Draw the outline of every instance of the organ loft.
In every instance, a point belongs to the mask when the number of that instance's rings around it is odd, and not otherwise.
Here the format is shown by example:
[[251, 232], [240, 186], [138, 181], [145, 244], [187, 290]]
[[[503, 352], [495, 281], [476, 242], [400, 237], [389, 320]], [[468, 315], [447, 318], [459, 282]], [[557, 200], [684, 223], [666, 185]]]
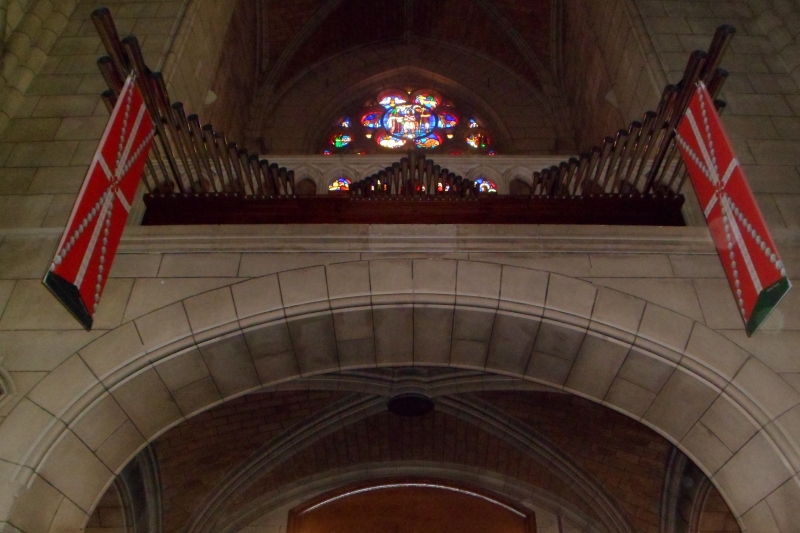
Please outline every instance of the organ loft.
[[[789, 288], [800, 267], [800, 6], [795, 0], [339, 0], [0, 0], [0, 533], [177, 533], [466, 533], [800, 533], [800, 296]], [[134, 89], [142, 110], [131, 129], [152, 123], [150, 150], [120, 145], [108, 160], [94, 154], [109, 141], [108, 124], [131, 109]], [[718, 114], [734, 152], [729, 165], [712, 143], [694, 148], [684, 122], [700, 84], [709, 95], [692, 119], [700, 141]], [[739, 167], [753, 194], [753, 207], [741, 209], [724, 189]], [[745, 280], [781, 292], [748, 308]], [[81, 207], [93, 188], [86, 179], [96, 168], [105, 181], [96, 207]], [[759, 284], [759, 262], [764, 262], [781, 284]], [[125, 169], [141, 155], [142, 171], [129, 178]], [[695, 174], [713, 184], [712, 201]], [[108, 244], [113, 221], [122, 239]], [[64, 273], [72, 260], [79, 280]]]

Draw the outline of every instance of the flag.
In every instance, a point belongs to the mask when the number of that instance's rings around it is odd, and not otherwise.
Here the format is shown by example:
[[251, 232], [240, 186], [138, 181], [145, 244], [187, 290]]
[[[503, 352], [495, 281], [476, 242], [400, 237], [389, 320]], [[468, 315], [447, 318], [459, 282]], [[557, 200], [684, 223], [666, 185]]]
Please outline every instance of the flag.
[[739, 311], [744, 321], [749, 337], [757, 330], [791, 287], [785, 268], [759, 208], [751, 191], [724, 129], [711, 97], [703, 83], [698, 82], [688, 108], [677, 129], [677, 142], [727, 276]]
[[154, 124], [146, 108], [142, 95], [131, 77], [125, 83], [91, 164], [52, 262], [43, 282], [86, 329], [90, 330], [134, 198], [155, 133]]

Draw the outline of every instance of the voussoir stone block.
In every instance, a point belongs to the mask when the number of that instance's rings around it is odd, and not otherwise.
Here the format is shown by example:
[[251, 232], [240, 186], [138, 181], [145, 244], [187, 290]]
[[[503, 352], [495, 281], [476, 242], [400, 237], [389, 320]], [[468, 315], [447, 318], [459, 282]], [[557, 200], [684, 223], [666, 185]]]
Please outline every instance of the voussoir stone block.
[[35, 444], [54, 421], [55, 417], [28, 399], [24, 397], [4, 420], [0, 426], [0, 459], [15, 464], [26, 464], [34, 450]]
[[294, 350], [281, 353], [275, 354], [255, 359], [254, 364], [260, 380], [264, 386], [272, 385], [293, 379], [300, 376], [300, 371]]
[[707, 382], [683, 369], [678, 367], [668, 380], [642, 419], [665, 432], [677, 441], [681, 440], [719, 395], [720, 391]]
[[316, 314], [294, 319], [288, 321], [288, 327], [300, 371], [302, 375], [316, 374], [339, 369], [336, 340], [332, 316], [330, 312]]
[[248, 346], [242, 333], [235, 332], [199, 345], [198, 346], [207, 367], [222, 396], [226, 398], [259, 387], [260, 384]]
[[252, 327], [244, 330], [243, 333], [247, 344], [253, 359], [257, 361], [259, 359], [266, 356], [273, 355], [293, 350], [292, 341], [286, 320], [282, 320], [271, 323]]
[[655, 394], [659, 393], [667, 381], [674, 372], [677, 365], [636, 347], [632, 347], [625, 361], [619, 371], [619, 377], [639, 386]]
[[763, 500], [742, 515], [742, 521], [745, 526], [747, 531], [755, 531], [767, 533], [781, 533], [770, 508], [766, 500]]
[[731, 381], [750, 355], [739, 347], [716, 332], [700, 324], [695, 324], [684, 353], [689, 358], [709, 368], [723, 377], [727, 381]]
[[413, 273], [412, 260], [374, 260], [369, 262], [369, 275], [373, 305], [404, 303], [411, 301], [411, 295], [413, 291]]
[[571, 361], [575, 359], [583, 343], [586, 336], [586, 330], [575, 326], [554, 321], [547, 319], [543, 319], [540, 326], [534, 347], [534, 351], [554, 356]]
[[636, 384], [621, 378], [617, 377], [611, 385], [602, 403], [609, 405], [638, 419], [645, 413], [655, 398], [656, 394]]
[[182, 415], [165, 385], [153, 368], [146, 368], [121, 383], [110, 391], [118, 403], [145, 438], [151, 440], [172, 425], [182, 419]]
[[183, 304], [193, 333], [197, 342], [201, 342], [218, 334], [238, 328], [236, 311], [230, 287], [225, 287], [183, 300]]
[[27, 397], [49, 412], [60, 417], [71, 405], [77, 401], [93, 387], [99, 383], [95, 377], [77, 353], [68, 359], [51, 372], [28, 393]]
[[630, 349], [630, 345], [608, 337], [589, 334], [584, 340], [572, 366], [569, 376], [565, 384], [565, 388], [602, 401], [624, 361]]
[[370, 305], [370, 262], [363, 261], [328, 265], [326, 269], [328, 292], [331, 308], [336, 309], [341, 307], [360, 306]]
[[[779, 458], [765, 433], [760, 431], [744, 445], [712, 478], [716, 482], [721, 486], [735, 509], [749, 509], [791, 478], [793, 474]], [[747, 483], [741, 483], [743, 479], [747, 479]]]
[[500, 286], [502, 267], [496, 264], [465, 261], [459, 261], [457, 274], [456, 301], [458, 305], [493, 308], [497, 308], [500, 291]]
[[738, 451], [759, 429], [758, 424], [738, 405], [727, 394], [722, 393], [703, 415], [700, 421], [732, 452]]
[[693, 327], [695, 323], [687, 317], [680, 315], [662, 307], [648, 303], [645, 309], [634, 344], [646, 350], [653, 351], [675, 362], [679, 361], [688, 341]]
[[357, 339], [337, 342], [338, 357], [341, 369], [367, 368], [376, 366], [376, 357], [375, 340], [371, 336], [370, 338]]
[[[365, 308], [343, 309], [333, 312], [333, 317], [337, 342], [360, 339], [374, 338], [373, 312], [371, 308], [367, 307]], [[452, 315], [452, 308], [450, 314]]]
[[91, 404], [72, 424], [69, 428], [92, 450], [96, 450], [124, 423], [129, 420], [126, 413], [121, 409], [111, 394], [106, 393]]
[[508, 374], [523, 376], [526, 371], [540, 325], [540, 320], [532, 317], [504, 312], [497, 312], [489, 346], [489, 351], [486, 362], [486, 368]]
[[381, 366], [413, 365], [414, 341], [413, 337], [414, 329], [413, 319], [414, 315], [412, 306], [406, 307], [384, 308], [373, 308], [373, 319], [375, 330], [376, 363]]
[[145, 354], [145, 348], [133, 323], [128, 323], [107, 333], [80, 350], [79, 354], [95, 375], [102, 380], [118, 369], [136, 360]]
[[734, 378], [733, 385], [740, 390], [772, 419], [783, 413], [800, 402], [800, 394], [796, 391], [784, 380], [758, 359], [751, 356]]
[[555, 274], [551, 274], [549, 280], [544, 317], [573, 324], [580, 327], [588, 326], [595, 300], [597, 289], [590, 283]]
[[88, 521], [89, 517], [87, 513], [67, 498], [63, 498], [51, 523], [49, 531], [54, 533], [57, 532], [80, 531], [82, 526]]
[[456, 339], [454, 338], [451, 345], [450, 366], [464, 368], [481, 369], [485, 368], [489, 345], [488, 342], [483, 342], [472, 340]]
[[9, 516], [9, 521], [20, 531], [47, 531], [64, 497], [62, 493], [38, 475], [35, 475], [29, 485], [21, 490], [17, 497], [14, 505]]
[[256, 316], [263, 316], [265, 321], [278, 317], [283, 317], [283, 304], [277, 275], [270, 275], [232, 285], [231, 290], [237, 314], [240, 319], [245, 319]]
[[170, 391], [175, 391], [189, 384], [211, 375], [198, 347], [191, 347], [166, 358], [160, 360], [154, 364], [154, 367], [164, 383]]
[[496, 313], [493, 309], [472, 309], [456, 308], [454, 316], [453, 333], [453, 338], [458, 339], [476, 341], [487, 343], [490, 341]]
[[800, 508], [797, 504], [800, 499], [800, 479], [796, 476], [794, 476], [769, 495], [766, 499], [776, 523], [781, 531], [792, 531], [800, 522]]
[[[450, 358], [452, 328], [454, 313], [453, 307], [424, 306], [415, 305], [413, 321], [414, 360], [415, 364], [433, 364], [446, 365]], [[453, 279], [454, 281], [455, 270], [453, 270]]]
[[283, 302], [287, 316], [293, 316], [321, 311], [329, 309], [327, 284], [325, 268], [321, 266], [283, 272], [278, 274]]
[[640, 299], [609, 288], [602, 287], [598, 289], [591, 317], [591, 328], [601, 333], [617, 337], [627, 341], [632, 341], [634, 336], [637, 332], [644, 312], [645, 302]]
[[712, 475], [731, 458], [732, 453], [716, 436], [712, 431], [703, 424], [698, 421], [682, 440], [681, 444], [686, 452], [702, 469], [710, 475]]
[[558, 388], [562, 387], [566, 381], [572, 367], [573, 361], [545, 353], [533, 350], [526, 372], [526, 376], [533, 379]]
[[549, 274], [545, 272], [505, 265], [502, 269], [500, 292], [500, 310], [542, 316], [549, 278]]
[[61, 439], [52, 449], [45, 462], [38, 470], [38, 474], [71, 500], [77, 504], [87, 513], [91, 511], [97, 497], [106, 485], [113, 474], [71, 431], [65, 431]]
[[450, 260], [414, 260], [412, 265], [413, 273], [413, 281], [414, 301], [439, 304], [454, 304], [455, 300], [457, 262]]
[[212, 377], [208, 376], [184, 386], [172, 392], [175, 401], [181, 411], [187, 418], [197, 412], [204, 410], [213, 405], [222, 401], [222, 397], [218, 388]]
[[128, 420], [117, 429], [96, 451], [97, 457], [102, 461], [105, 466], [115, 474], [118, 474], [125, 466], [147, 443], [147, 442], [132, 422]]
[[192, 331], [183, 303], [179, 302], [147, 314], [135, 320], [136, 328], [146, 350], [150, 352], [186, 338], [190, 343]]

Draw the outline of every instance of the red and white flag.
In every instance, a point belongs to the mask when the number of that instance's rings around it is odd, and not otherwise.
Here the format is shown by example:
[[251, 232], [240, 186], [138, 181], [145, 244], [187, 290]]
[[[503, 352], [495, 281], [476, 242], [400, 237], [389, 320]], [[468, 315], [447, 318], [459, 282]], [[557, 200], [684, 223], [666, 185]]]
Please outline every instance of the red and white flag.
[[699, 82], [686, 112], [677, 129], [677, 142], [708, 224], [748, 334], [754, 333], [789, 290], [791, 285], [768, 228], [733, 151], [711, 97], [703, 83]]
[[145, 165], [155, 132], [154, 123], [147, 110], [141, 93], [130, 76], [122, 90], [83, 184], [49, 270], [43, 282], [88, 331], [91, 327], [96, 311]]

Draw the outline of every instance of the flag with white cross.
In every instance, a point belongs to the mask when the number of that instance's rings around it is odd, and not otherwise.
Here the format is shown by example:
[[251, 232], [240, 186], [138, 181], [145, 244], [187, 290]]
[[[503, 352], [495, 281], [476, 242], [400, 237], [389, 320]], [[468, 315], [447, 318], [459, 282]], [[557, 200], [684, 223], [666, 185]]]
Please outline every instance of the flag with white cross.
[[142, 95], [131, 76], [126, 80], [89, 169], [52, 262], [43, 282], [87, 330], [91, 329], [94, 315], [97, 310], [148, 155], [155, 132], [154, 123], [146, 108]]
[[698, 82], [688, 108], [677, 129], [677, 142], [730, 284], [738, 310], [744, 321], [748, 336], [752, 335], [760, 326], [789, 290], [791, 284], [762, 214], [750, 189], [708, 91], [703, 83]]

